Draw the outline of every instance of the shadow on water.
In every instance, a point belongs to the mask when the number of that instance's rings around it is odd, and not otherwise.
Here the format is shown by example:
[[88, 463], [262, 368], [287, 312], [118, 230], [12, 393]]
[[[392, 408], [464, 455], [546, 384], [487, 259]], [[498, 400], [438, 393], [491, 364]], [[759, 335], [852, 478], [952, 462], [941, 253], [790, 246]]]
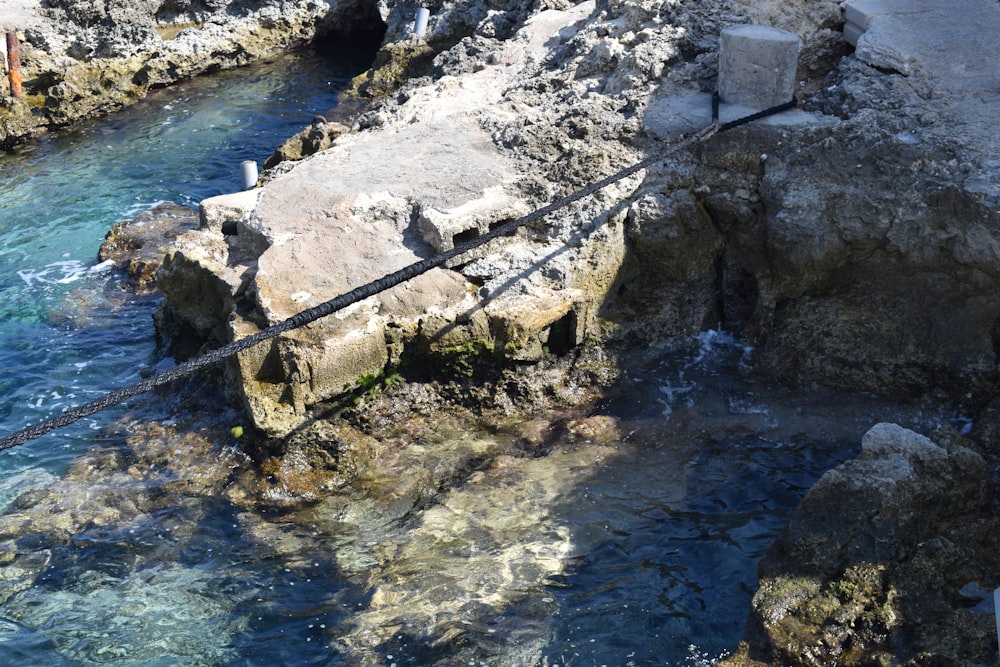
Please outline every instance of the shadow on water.
[[[0, 648], [44, 664], [138, 664], [505, 665], [705, 665], [738, 642], [755, 582], [755, 566], [791, 510], [821, 472], [855, 454], [863, 431], [885, 418], [923, 429], [944, 418], [912, 407], [879, 404], [867, 397], [790, 391], [758, 381], [747, 368], [748, 348], [725, 333], [708, 332], [686, 349], [667, 351], [631, 369], [605, 402], [591, 412], [520, 425], [514, 432], [476, 432], [441, 415], [414, 415], [395, 441], [379, 444], [396, 473], [362, 473], [359, 483], [298, 510], [262, 509], [245, 497], [240, 476], [253, 467], [226, 434], [236, 415], [221, 404], [213, 421], [173, 425], [172, 396], [129, 420], [60, 477], [34, 469], [17, 487], [3, 481], [5, 511], [0, 517], [0, 557], [7, 558]], [[458, 476], [435, 477], [432, 468], [454, 468]], [[422, 475], [432, 482], [425, 488], [410, 483]]]
[[470, 473], [443, 489], [433, 503], [376, 538], [374, 565], [367, 575], [350, 574], [372, 598], [332, 635], [344, 650], [345, 664], [628, 665], [706, 665], [737, 646], [756, 584], [756, 565], [797, 503], [822, 473], [858, 453], [862, 434], [879, 421], [891, 420], [924, 431], [946, 422], [947, 416], [916, 406], [878, 402], [870, 397], [814, 391], [791, 391], [754, 377], [748, 363], [753, 350], [724, 332], [709, 331], [682, 349], [668, 350], [635, 364], [607, 401], [591, 413], [539, 425], [544, 434], [526, 447], [524, 432], [485, 436], [507, 441]]
[[865, 396], [785, 389], [753, 376], [747, 363], [752, 352], [744, 343], [723, 332], [706, 331], [694, 350], [666, 357], [629, 378], [624, 391], [601, 411], [618, 419], [623, 437], [619, 454], [572, 490], [554, 512], [572, 528], [576, 550], [570, 568], [550, 589], [559, 609], [553, 616], [552, 642], [544, 652], [549, 664], [613, 664], [626, 665], [707, 664], [734, 648], [742, 636], [756, 580], [756, 565], [796, 505], [821, 474], [858, 453], [862, 434], [879, 421], [894, 420], [922, 431], [945, 422], [945, 414], [930, 414], [918, 407], [888, 404]]

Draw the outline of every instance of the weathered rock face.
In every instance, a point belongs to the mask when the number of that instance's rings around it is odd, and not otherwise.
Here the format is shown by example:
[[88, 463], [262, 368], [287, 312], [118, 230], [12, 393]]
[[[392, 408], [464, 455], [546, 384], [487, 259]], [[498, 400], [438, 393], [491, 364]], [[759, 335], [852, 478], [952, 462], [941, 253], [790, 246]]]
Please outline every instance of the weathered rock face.
[[330, 122], [318, 115], [313, 121], [312, 125], [287, 140], [264, 162], [263, 167], [266, 171], [272, 169], [283, 162], [296, 161], [330, 147], [335, 139], [342, 134], [348, 132], [350, 128], [340, 123]]
[[91, 2], [84, 0], [54, 0], [36, 11], [29, 26], [23, 26], [21, 45], [24, 86], [24, 100], [0, 99], [0, 143], [11, 145], [40, 127], [64, 125], [125, 106], [145, 96], [150, 89], [208, 72], [245, 65], [267, 55], [328, 35], [371, 34], [376, 42], [380, 37], [381, 23], [373, 3], [359, 1], [299, 3], [276, 0], [261, 2], [218, 0], [199, 1]]
[[931, 439], [893, 424], [878, 424], [863, 437], [861, 455], [825, 474], [807, 495], [760, 566], [760, 587], [753, 600], [750, 641], [732, 665], [757, 660], [770, 664], [794, 665], [905, 664], [976, 664], [992, 662], [996, 652], [993, 614], [973, 608], [992, 590], [997, 564], [997, 520], [991, 501], [990, 467], [970, 442], [945, 431]]
[[[181, 238], [158, 280], [177, 318], [204, 332], [228, 330], [220, 339], [245, 336], [460, 242], [528, 210], [527, 197], [514, 186], [523, 172], [493, 144], [482, 124], [483, 106], [498, 99], [497, 72], [483, 72], [460, 81], [452, 76], [406, 92], [412, 103], [376, 122], [387, 130], [339, 136], [332, 147], [269, 181], [262, 190], [203, 201], [204, 228]], [[501, 353], [516, 359], [537, 359], [549, 348], [566, 349], [584, 339], [621, 256], [620, 232], [599, 227], [576, 249], [566, 250], [552, 241], [521, 236], [496, 247], [502, 259], [486, 254], [472, 255], [451, 268], [439, 267], [401, 285], [239, 356], [237, 386], [258, 428], [272, 435], [284, 435], [303, 421], [308, 407], [346, 391], [367, 375], [378, 375], [404, 355], [462, 350]], [[540, 43], [555, 30], [587, 14], [590, 4], [546, 15], [523, 33], [530, 44], [519, 56], [522, 60], [538, 58]], [[598, 253], [593, 239], [602, 239], [620, 252]], [[219, 295], [222, 307], [215, 301], [189, 300], [194, 293]], [[224, 241], [219, 230], [226, 222], [239, 231]], [[621, 211], [604, 217], [621, 219]]]
[[144, 292], [155, 289], [155, 278], [164, 257], [178, 235], [197, 226], [198, 220], [197, 212], [190, 208], [166, 202], [162, 202], [132, 219], [118, 222], [109, 231], [98, 252], [98, 259], [102, 262], [112, 262], [128, 275], [130, 286], [137, 291]]
[[[847, 388], [862, 387], [916, 396], [933, 387], [947, 388], [953, 396], [963, 392], [980, 393], [991, 385], [996, 362], [995, 333], [1000, 310], [995, 279], [1000, 241], [996, 234], [1000, 220], [995, 196], [967, 189], [960, 162], [983, 158], [961, 150], [950, 137], [914, 137], [907, 122], [893, 122], [875, 113], [861, 113], [839, 125], [836, 132], [796, 137], [799, 148], [792, 156], [770, 160], [760, 186], [767, 207], [761, 230], [767, 234], [770, 271], [759, 273], [760, 298], [753, 329], [769, 367], [798, 382], [814, 382]], [[824, 174], [816, 173], [814, 165], [824, 165]], [[976, 171], [967, 161], [963, 168]]]
[[[804, 113], [742, 127], [665, 158], [662, 166], [617, 183], [530, 226], [526, 233], [452, 265], [453, 295], [434, 293], [408, 315], [398, 320], [384, 300], [340, 333], [321, 334], [324, 323], [286, 350], [265, 355], [242, 371], [243, 394], [293, 397], [285, 418], [257, 424], [275, 434], [293, 426], [305, 407], [395, 360], [409, 347], [481, 345], [527, 358], [592, 337], [616, 336], [637, 342], [687, 334], [713, 325], [742, 326], [758, 347], [757, 364], [790, 381], [907, 394], [939, 390], [975, 403], [992, 387], [995, 363], [994, 330], [1000, 314], [995, 174], [984, 120], [956, 125], [958, 117], [921, 97], [930, 89], [950, 94], [939, 78], [886, 73], [849, 55], [824, 81], [822, 68], [846, 48], [832, 39], [842, 17], [837, 6], [739, 4], [704, 13], [643, 3], [614, 3], [532, 13], [519, 6], [503, 10], [513, 29], [497, 32], [495, 15], [470, 28], [444, 8], [429, 25], [428, 44], [455, 44], [435, 57], [430, 75], [408, 83], [318, 155], [274, 178], [252, 203], [242, 194], [205, 204], [205, 214], [241, 226], [238, 254], [244, 268], [215, 323], [240, 312], [232, 331], [245, 334], [485, 231], [659, 150], [678, 133], [662, 106], [714, 87], [717, 32], [727, 24], [760, 21], [795, 31], [803, 37]], [[311, 275], [324, 256], [336, 256], [350, 279]], [[365, 353], [333, 354], [330, 341], [367, 338]], [[387, 19], [394, 44], [410, 43], [405, 20]], [[206, 282], [232, 272], [233, 261], [221, 256], [219, 269], [205, 267]], [[362, 359], [343, 374], [313, 371], [312, 354], [323, 369]], [[358, 243], [359, 230], [374, 225], [373, 240]], [[187, 305], [172, 300], [182, 319]]]
[[[995, 382], [997, 303], [998, 200], [995, 147], [986, 128], [998, 115], [995, 85], [970, 86], [966, 77], [935, 74], [931, 63], [939, 54], [912, 49], [903, 56], [912, 69], [903, 75], [886, 71], [901, 55], [889, 59], [846, 57], [802, 106], [815, 114], [810, 122], [760, 123], [715, 137], [701, 147], [696, 165], [677, 164], [668, 179], [658, 179], [665, 200], [675, 200], [680, 189], [693, 193], [700, 207], [687, 209], [708, 217], [719, 234], [716, 269], [719, 321], [745, 324], [747, 334], [758, 346], [757, 363], [792, 382], [917, 395], [936, 387], [961, 400], [981, 404]], [[682, 226], [669, 208], [671, 220], [643, 219], [643, 210], [656, 217], [656, 209], [639, 207], [633, 220], [645, 230], [662, 224], [675, 230]], [[683, 243], [672, 251], [683, 258], [710, 247], [700, 242], [685, 249]], [[647, 115], [647, 128], [655, 132], [661, 122], [655, 101]]]
[[[637, 266], [636, 272], [657, 283], [700, 284], [707, 318], [729, 325], [745, 325], [746, 334], [758, 347], [756, 359], [760, 367], [797, 384], [812, 384], [916, 396], [936, 387], [961, 400], [980, 401], [992, 385], [996, 361], [995, 328], [1000, 311], [996, 285], [998, 216], [995, 195], [970, 190], [948, 175], [961, 158], [947, 139], [923, 138], [920, 145], [911, 144], [904, 125], [871, 112], [816, 129], [760, 127], [719, 136], [701, 150], [701, 163], [690, 172], [674, 171], [664, 193], [646, 194], [632, 210], [636, 248], [663, 260]], [[657, 246], [659, 235], [667, 235], [664, 249]]]

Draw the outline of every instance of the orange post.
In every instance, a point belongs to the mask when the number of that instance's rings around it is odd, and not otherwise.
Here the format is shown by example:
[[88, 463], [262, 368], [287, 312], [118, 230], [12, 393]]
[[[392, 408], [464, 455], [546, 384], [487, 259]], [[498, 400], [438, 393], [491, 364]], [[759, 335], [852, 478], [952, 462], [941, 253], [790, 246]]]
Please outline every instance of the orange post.
[[11, 31], [6, 33], [6, 40], [8, 60], [9, 78], [11, 94], [14, 98], [21, 98], [23, 94], [20, 57], [19, 48], [19, 42], [16, 32]]

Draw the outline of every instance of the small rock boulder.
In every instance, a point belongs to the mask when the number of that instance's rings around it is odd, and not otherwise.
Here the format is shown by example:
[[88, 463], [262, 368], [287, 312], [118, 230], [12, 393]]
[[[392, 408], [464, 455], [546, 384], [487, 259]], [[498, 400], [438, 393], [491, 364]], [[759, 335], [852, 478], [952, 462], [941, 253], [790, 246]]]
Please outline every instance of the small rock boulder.
[[128, 274], [130, 285], [136, 292], [148, 292], [156, 289], [155, 281], [156, 274], [175, 240], [182, 233], [197, 228], [199, 221], [198, 214], [194, 209], [168, 202], [161, 202], [130, 220], [119, 221], [110, 229], [98, 252], [98, 259], [102, 262], [111, 261]]
[[[827, 665], [868, 664], [993, 664], [997, 650], [993, 615], [974, 611], [976, 600], [964, 599], [962, 592], [997, 586], [997, 520], [990, 508], [990, 466], [961, 436], [944, 430], [929, 438], [895, 424], [883, 423], [872, 427], [863, 438], [860, 456], [826, 473], [808, 493], [760, 565], [760, 586], [753, 600], [747, 639], [739, 655], [724, 664]], [[918, 655], [931, 660], [911, 663]]]

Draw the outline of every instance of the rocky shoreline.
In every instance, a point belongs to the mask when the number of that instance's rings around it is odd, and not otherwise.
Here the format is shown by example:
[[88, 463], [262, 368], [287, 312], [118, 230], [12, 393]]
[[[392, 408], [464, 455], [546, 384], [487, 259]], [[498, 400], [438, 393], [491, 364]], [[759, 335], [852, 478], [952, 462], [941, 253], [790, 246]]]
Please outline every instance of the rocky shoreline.
[[[246, 447], [266, 475], [239, 487], [247, 496], [294, 504], [345, 487], [356, 468], [387, 454], [362, 432], [421, 409], [477, 404], [494, 419], [519, 417], [548, 402], [562, 411], [586, 405], [615, 375], [608, 351], [635, 349], [718, 325], [741, 328], [758, 349], [758, 369], [786, 382], [952, 401], [974, 420], [970, 431], [919, 435], [885, 423], [871, 428], [859, 457], [829, 472], [810, 492], [763, 562], [744, 643], [730, 665], [992, 664], [997, 654], [993, 616], [976, 610], [982, 593], [997, 587], [995, 468], [1000, 452], [996, 395], [997, 324], [1000, 320], [1000, 165], [992, 129], [1000, 111], [997, 81], [967, 65], [944, 74], [899, 41], [877, 42], [906, 30], [890, 18], [869, 24], [870, 35], [854, 51], [842, 41], [843, 10], [834, 2], [639, 2], [510, 4], [444, 3], [434, 9], [426, 40], [410, 36], [413, 5], [330, 8], [324, 3], [174, 3], [169, 13], [137, 8], [138, 18], [50, 1], [50, 11], [71, 19], [73, 33], [26, 32], [29, 102], [6, 102], [8, 139], [38, 125], [60, 125], [127, 102], [155, 85], [242, 62], [334, 30], [386, 29], [381, 59], [357, 87], [379, 96], [379, 104], [355, 118], [348, 131], [316, 141], [316, 155], [270, 168], [258, 188], [202, 203], [200, 225], [171, 243], [157, 281], [166, 297], [161, 323], [190, 350], [246, 336], [323, 300], [479, 234], [661, 150], [685, 123], [676, 100], [702, 104], [716, 84], [718, 33], [729, 24], [760, 23], [791, 30], [802, 39], [798, 112], [715, 136], [471, 256], [240, 358], [229, 370], [226, 383], [254, 426]], [[430, 392], [414, 382], [395, 400], [375, 401], [355, 429], [321, 416], [354, 392], [390, 383], [397, 365], [426, 357], [475, 374], [477, 381]], [[55, 82], [45, 50], [58, 42], [75, 62]], [[513, 370], [536, 361], [545, 372], [539, 384]], [[215, 23], [230, 4], [247, 28]], [[418, 483], [400, 491], [408, 508], [421, 493]], [[488, 383], [497, 359], [512, 366]], [[169, 24], [181, 30], [168, 40], [156, 33]], [[103, 70], [100, 87], [80, 71]], [[30, 123], [16, 120], [34, 100]], [[157, 56], [135, 45], [156, 42]]]
[[373, 4], [358, 2], [247, 2], [209, 1], [97, 3], [73, 0], [35, 0], [0, 9], [0, 25], [18, 37], [24, 95], [16, 99], [5, 81], [0, 90], [0, 146], [8, 149], [47, 129], [61, 127], [112, 112], [143, 98], [152, 90], [196, 76], [246, 65], [282, 51], [322, 39], [378, 42], [385, 27]]

